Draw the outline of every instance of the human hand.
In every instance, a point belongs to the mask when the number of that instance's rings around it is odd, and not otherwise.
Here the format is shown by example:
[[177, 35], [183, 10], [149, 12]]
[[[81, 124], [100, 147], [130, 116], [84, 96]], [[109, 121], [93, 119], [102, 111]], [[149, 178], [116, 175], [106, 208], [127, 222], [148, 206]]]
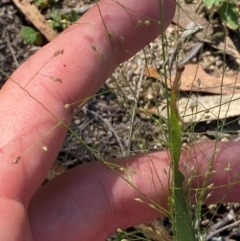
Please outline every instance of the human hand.
[[[42, 182], [57, 155], [66, 134], [66, 129], [61, 125], [49, 132], [58, 122], [47, 110], [54, 114], [58, 119], [69, 123], [71, 118], [71, 109], [64, 109], [65, 105], [93, 95], [116, 67], [118, 62], [109, 41], [109, 37], [103, 27], [98, 8], [94, 6], [79, 21], [38, 52], [20, 67], [10, 78], [23, 87], [27, 84], [25, 90], [21, 89], [17, 84], [10, 80], [1, 88], [0, 103], [0, 152], [1, 162], [0, 175], [1, 179], [0, 190], [0, 225], [2, 229], [0, 240], [38, 240], [42, 241], [67, 240], [104, 240], [119, 227], [123, 228], [153, 219], [159, 216], [158, 212], [141, 203], [134, 201], [140, 194], [100, 162], [83, 165], [66, 172], [62, 175], [40, 188]], [[160, 26], [154, 20], [159, 20], [159, 0], [131, 0], [116, 1], [105, 0], [99, 3], [101, 12], [108, 29], [112, 34], [117, 57], [120, 63], [130, 57], [128, 52], [135, 53], [155, 38], [159, 33]], [[169, 169], [169, 156], [167, 152], [149, 154], [161, 179], [161, 183], [150, 165], [147, 156], [141, 155], [115, 160], [119, 165], [127, 165], [138, 172], [133, 178], [134, 184], [144, 193], [163, 207], [167, 208], [168, 180], [162, 170]], [[210, 156], [213, 150], [213, 144], [206, 143], [191, 149], [193, 154], [197, 159], [186, 157], [191, 152], [183, 152], [182, 163], [188, 160], [189, 166], [193, 166], [198, 170], [200, 177], [207, 169], [207, 158], [204, 154]], [[232, 156], [231, 163], [237, 167], [237, 160], [238, 148], [236, 143], [219, 144], [222, 148], [215, 161], [216, 169], [220, 170]], [[162, 11], [164, 13], [163, 30], [167, 27], [173, 17], [175, 1], [165, 0]], [[225, 184], [229, 177], [225, 175], [218, 176], [214, 174], [209, 181], [219, 184]], [[219, 188], [211, 201], [218, 200], [227, 188]], [[136, 28], [138, 20], [152, 19], [150, 26], [142, 25]], [[104, 53], [104, 62], [91, 48], [91, 44]], [[62, 79], [62, 84], [49, 80], [46, 76], [58, 77]], [[192, 182], [193, 187], [203, 183], [199, 177]], [[63, 54], [55, 58], [51, 58], [57, 50], [63, 50]], [[18, 156], [22, 156], [17, 164], [12, 164], [14, 159]], [[41, 72], [30, 83], [29, 81], [42, 67]], [[190, 170], [184, 170], [187, 178], [191, 175]], [[119, 3], [131, 9], [135, 12], [124, 9]], [[120, 36], [124, 36], [124, 45], [120, 40]], [[41, 138], [41, 143], [31, 146]], [[42, 146], [46, 146], [48, 151], [43, 151]], [[230, 200], [232, 191], [237, 189], [230, 189]]]

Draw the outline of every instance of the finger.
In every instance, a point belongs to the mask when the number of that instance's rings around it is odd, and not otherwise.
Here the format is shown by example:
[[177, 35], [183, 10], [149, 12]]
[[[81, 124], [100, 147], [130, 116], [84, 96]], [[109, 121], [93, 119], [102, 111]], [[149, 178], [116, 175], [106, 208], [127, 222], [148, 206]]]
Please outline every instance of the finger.
[[0, 223], [1, 230], [3, 230], [0, 235], [0, 239], [1, 241], [10, 240], [17, 240], [32, 241], [32, 237], [31, 232], [29, 227], [29, 223], [26, 209], [23, 204], [14, 200], [11, 200], [0, 197], [0, 210], [1, 214]]
[[[41, 188], [34, 196], [29, 206], [29, 219], [34, 240], [59, 240], [59, 236], [63, 240], [73, 241], [74, 240], [83, 240], [87, 241], [94, 240], [104, 240], [118, 228], [122, 228], [133, 225], [142, 221], [147, 221], [151, 217], [157, 217], [159, 214], [156, 210], [152, 209], [147, 205], [133, 200], [139, 197], [146, 202], [150, 202], [113, 171], [100, 161], [83, 165], [70, 170]], [[126, 177], [131, 179], [134, 185], [141, 191], [151, 199], [158, 203], [161, 203], [165, 209], [166, 207], [168, 192], [168, 178], [163, 172], [163, 168], [168, 168], [169, 159], [166, 152], [149, 156], [140, 155], [122, 159], [116, 160], [114, 162], [131, 170], [129, 173], [119, 172]], [[159, 171], [159, 174], [155, 173], [153, 163]], [[161, 175], [160, 180], [157, 175]]]
[[[29, 207], [29, 216], [31, 224], [31, 229], [35, 240], [59, 240], [59, 236], [63, 240], [104, 240], [118, 228], [125, 228], [152, 220], [163, 214], [149, 207], [148, 203], [155, 203], [155, 207], [159, 209], [157, 205], [161, 206], [163, 209], [167, 209], [169, 175], [169, 154], [166, 152], [159, 152], [148, 155], [141, 155], [115, 160], [116, 163], [131, 170], [131, 172], [120, 173], [133, 183], [135, 189], [105, 165], [101, 163], [95, 163], [87, 164], [69, 171], [65, 173], [48, 184], [42, 187], [34, 197]], [[212, 193], [210, 197], [206, 199], [206, 203], [214, 203], [220, 201], [238, 201], [240, 197], [239, 188], [240, 188], [239, 177], [240, 172], [238, 163], [240, 151], [238, 147], [239, 143], [234, 142], [228, 143], [219, 143], [216, 147], [214, 142], [209, 143], [204, 143], [194, 146], [189, 150], [183, 152], [181, 162], [181, 167], [184, 172], [186, 178], [186, 182], [191, 179], [190, 186], [192, 201], [196, 202], [196, 187], [199, 194], [199, 189], [214, 184], [211, 189], [206, 189], [205, 197]], [[232, 166], [232, 171], [226, 172], [225, 167]], [[136, 198], [140, 198], [144, 203], [135, 201]], [[210, 178], [206, 179], [208, 171]], [[209, 172], [212, 168], [212, 174]]]
[[238, 192], [240, 185], [240, 173], [239, 162], [240, 150], [239, 148], [240, 142], [207, 142], [205, 143], [198, 144], [194, 146], [194, 147], [187, 151], [183, 152], [182, 159], [182, 171], [187, 174], [186, 182], [190, 182], [192, 190], [192, 201], [196, 202], [199, 193], [199, 189], [206, 190], [205, 197], [206, 198], [205, 203], [227, 202], [231, 202], [236, 201], [240, 198], [240, 193]]
[[[126, 0], [116, 1], [104, 0], [90, 9], [82, 18], [49, 44], [43, 48], [26, 62], [11, 76], [11, 80], [2, 88], [0, 99], [0, 131], [1, 135], [0, 140], [1, 145], [0, 150], [1, 167], [0, 172], [1, 177], [0, 190], [3, 197], [20, 200], [26, 203], [40, 184], [57, 154], [66, 133], [66, 129], [63, 125], [57, 126], [60, 122], [69, 122], [71, 111], [64, 108], [65, 105], [91, 96], [107, 78], [116, 67], [118, 63], [130, 57], [129, 53], [134, 53], [155, 38], [170, 22], [174, 12], [174, 1], [164, 1], [161, 9], [159, 5], [160, 0], [152, 0], [150, 4], [149, 0], [131, 1]], [[151, 23], [147, 26], [138, 22], [147, 20]], [[161, 12], [164, 13], [161, 25], [159, 21]], [[53, 57], [57, 50], [62, 50], [58, 56]], [[19, 160], [18, 164], [12, 165], [13, 160]], [[61, 78], [61, 83], [52, 80], [57, 80]]]

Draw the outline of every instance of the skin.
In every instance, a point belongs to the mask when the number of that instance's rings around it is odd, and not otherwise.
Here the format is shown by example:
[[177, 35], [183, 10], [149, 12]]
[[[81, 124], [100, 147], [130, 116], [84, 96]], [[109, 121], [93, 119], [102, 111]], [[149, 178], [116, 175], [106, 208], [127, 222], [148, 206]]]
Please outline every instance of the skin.
[[[171, 22], [175, 9], [175, 1], [165, 0], [161, 10], [164, 14], [161, 27], [153, 20], [160, 20], [159, 0], [121, 0], [120, 3], [136, 11], [128, 11], [118, 4], [109, 0], [104, 0], [99, 3], [101, 12], [108, 29], [112, 33], [115, 52], [114, 54], [99, 14], [99, 9], [94, 5], [80, 20], [39, 51], [21, 66], [12, 74], [11, 79], [23, 86], [27, 85], [26, 89], [28, 93], [20, 88], [17, 84], [9, 79], [1, 90], [0, 101], [0, 158], [1, 162], [0, 171], [0, 226], [4, 232], [0, 232], [0, 240], [35, 240], [44, 241], [65, 240], [69, 241], [80, 240], [104, 240], [118, 228], [123, 228], [151, 220], [159, 216], [159, 212], [152, 209], [147, 205], [134, 201], [137, 197], [147, 201], [133, 188], [101, 162], [86, 164], [66, 172], [46, 185], [39, 187], [56, 157], [65, 137], [66, 130], [62, 125], [55, 129], [49, 135], [43, 136], [58, 123], [46, 109], [50, 110], [59, 120], [70, 123], [72, 109], [65, 109], [63, 105], [78, 101], [94, 94], [116, 67], [118, 63], [127, 59], [151, 41]], [[169, 155], [168, 151], [163, 151], [146, 155], [140, 155], [114, 160], [117, 164], [129, 167], [135, 171], [131, 176], [135, 186], [150, 198], [167, 209], [168, 185], [168, 179], [163, 172], [169, 170]], [[219, 151], [214, 158], [213, 167], [215, 171], [210, 177], [207, 184], [214, 184], [213, 194], [208, 198], [206, 202], [215, 202], [220, 200], [223, 196], [228, 191], [225, 201], [234, 201], [239, 200], [238, 183], [228, 190], [227, 183], [238, 180], [236, 176], [239, 172], [238, 164], [239, 146], [237, 142], [217, 144]], [[209, 166], [209, 161], [214, 151], [214, 143], [210, 142], [193, 146], [183, 152], [180, 165], [188, 181], [192, 177], [191, 188], [202, 187], [205, 173]], [[91, 48], [91, 44], [104, 53], [103, 59]], [[45, 76], [61, 77], [62, 83], [52, 81]], [[139, 20], [144, 21], [150, 19], [151, 24], [147, 26], [143, 24], [136, 27]], [[62, 54], [54, 58], [51, 57], [58, 50], [64, 50]], [[17, 164], [13, 164], [14, 158], [23, 155]], [[29, 81], [39, 70], [43, 66], [39, 74], [30, 82]], [[223, 169], [229, 165], [233, 170], [228, 172]], [[41, 142], [29, 148], [34, 143], [41, 138]], [[43, 151], [42, 146], [47, 146], [48, 151]], [[119, 39], [124, 36], [124, 43]], [[194, 192], [191, 200], [195, 201]]]

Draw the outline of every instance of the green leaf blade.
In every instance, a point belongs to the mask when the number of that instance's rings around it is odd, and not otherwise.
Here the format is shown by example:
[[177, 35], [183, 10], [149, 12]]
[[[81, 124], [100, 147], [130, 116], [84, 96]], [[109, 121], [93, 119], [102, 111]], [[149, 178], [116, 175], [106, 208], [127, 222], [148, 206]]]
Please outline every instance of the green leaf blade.
[[184, 193], [183, 184], [184, 180], [184, 176], [179, 169], [179, 164], [181, 156], [181, 149], [182, 143], [181, 139], [182, 135], [182, 122], [178, 112], [177, 103], [178, 88], [178, 84], [180, 80], [181, 74], [185, 67], [178, 67], [177, 73], [171, 90], [170, 105], [170, 120], [169, 124], [170, 136], [170, 141], [171, 145], [170, 148], [172, 161], [171, 163], [173, 173], [172, 188], [171, 192], [172, 196], [171, 208], [172, 208], [173, 227], [174, 237], [176, 241], [195, 241], [195, 235], [191, 220], [191, 216], [189, 211]]

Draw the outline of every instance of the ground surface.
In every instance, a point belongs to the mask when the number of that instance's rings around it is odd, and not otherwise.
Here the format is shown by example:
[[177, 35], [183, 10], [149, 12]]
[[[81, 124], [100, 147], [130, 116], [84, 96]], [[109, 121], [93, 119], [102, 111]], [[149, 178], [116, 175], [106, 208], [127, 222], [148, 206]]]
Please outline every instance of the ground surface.
[[[145, 69], [145, 62], [160, 69], [164, 63], [164, 59], [161, 53], [161, 38], [145, 48], [145, 52], [141, 52], [121, 66], [124, 73], [124, 77], [119, 69], [107, 80], [107, 84], [103, 85], [98, 95], [91, 100], [85, 107], [84, 110], [78, 111], [72, 122], [71, 127], [78, 136], [82, 138], [87, 145], [95, 150], [101, 156], [106, 159], [123, 156], [126, 149], [130, 153], [136, 153], [140, 151], [155, 150], [159, 150], [165, 148], [161, 143], [167, 140], [167, 131], [164, 125], [156, 125], [156, 119], [160, 119], [156, 115], [150, 116], [141, 112], [135, 112], [134, 94], [138, 95], [138, 101], [137, 106], [142, 109], [152, 108], [156, 105], [156, 101], [162, 101], [164, 94], [163, 88], [159, 81], [153, 78], [146, 77], [143, 73]], [[10, 0], [2, 0], [0, 3], [0, 69], [9, 74], [13, 71], [32, 54], [40, 48], [22, 40], [19, 34], [22, 25], [32, 25]], [[224, 67], [226, 72], [235, 73], [239, 67], [238, 62], [233, 56], [228, 55], [224, 61], [222, 56], [215, 53], [216, 49], [208, 43], [204, 43], [201, 54], [197, 54], [189, 61], [192, 63], [200, 63], [204, 69], [214, 76], [220, 76]], [[67, 168], [71, 168], [82, 163], [96, 160], [92, 152], [90, 151], [69, 133], [59, 154], [58, 159]], [[215, 219], [211, 220], [213, 210], [216, 210], [216, 205], [209, 206], [210, 214], [206, 215], [202, 223], [203, 227], [209, 225], [214, 230], [226, 225], [238, 219], [239, 213], [239, 204], [225, 204], [220, 206], [219, 213]], [[216, 121], [208, 122], [207, 121], [196, 124], [194, 131], [189, 134], [187, 130], [183, 141], [188, 144], [193, 137], [196, 141], [200, 141], [214, 139], [216, 135], [217, 125]], [[238, 136], [238, 131], [239, 127], [238, 120], [239, 115], [226, 120], [230, 123], [223, 127], [221, 141], [227, 141]], [[170, 47], [170, 53], [174, 51], [174, 47], [178, 41], [176, 37], [181, 33], [181, 29], [175, 24], [172, 24], [166, 32]], [[234, 240], [240, 240], [240, 229], [237, 225], [226, 230], [221, 233], [222, 237]], [[90, 5], [91, 1], [66, 0], [61, 3], [62, 9], [80, 7]], [[185, 58], [187, 54], [199, 40], [195, 38], [193, 38], [184, 45], [179, 52], [180, 60]], [[229, 31], [228, 36], [236, 42], [240, 43], [240, 35], [238, 31]], [[53, 175], [57, 174], [63, 170], [57, 163], [51, 174]], [[8, 78], [0, 73], [0, 88]], [[123, 100], [121, 93], [124, 92], [127, 98]], [[195, 9], [197, 5], [195, 4], [188, 5]], [[120, 89], [116, 89], [116, 80]], [[130, 86], [135, 92], [130, 91]], [[219, 227], [213, 227], [214, 223]], [[183, 97], [187, 93], [182, 93]], [[204, 15], [204, 12], [198, 15]], [[128, 84], [125, 83], [127, 78]], [[240, 47], [236, 44], [236, 48]]]

